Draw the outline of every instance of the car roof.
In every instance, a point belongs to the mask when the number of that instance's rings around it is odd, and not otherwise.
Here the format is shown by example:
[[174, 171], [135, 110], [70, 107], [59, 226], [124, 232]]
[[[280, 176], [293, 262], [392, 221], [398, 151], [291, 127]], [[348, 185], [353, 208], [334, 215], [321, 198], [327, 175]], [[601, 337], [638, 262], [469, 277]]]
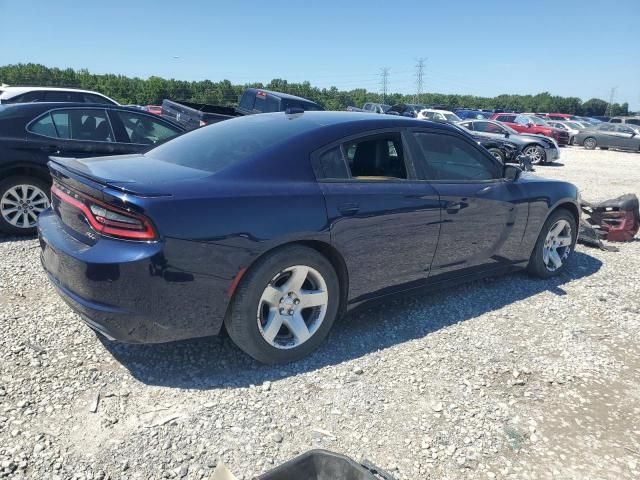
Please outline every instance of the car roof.
[[458, 131], [458, 129], [446, 124], [393, 115], [382, 115], [374, 113], [337, 111], [308, 111], [297, 114], [287, 114], [283, 112], [269, 113], [240, 117], [228, 121], [238, 122], [245, 121], [252, 121], [252, 117], [258, 116], [262, 119], [268, 118], [270, 122], [278, 122], [282, 123], [299, 122], [304, 125], [305, 134], [313, 133], [322, 130], [332, 134], [338, 134], [343, 137], [363, 131], [390, 128], [425, 127], [442, 130], [453, 131]]
[[136, 107], [132, 107], [99, 103], [69, 102], [32, 102], [28, 103], [0, 104], [0, 115], [4, 112], [9, 115], [13, 113], [36, 115], [50, 110], [59, 109], [102, 109], [128, 111], [149, 116], [151, 118], [158, 118], [174, 126], [178, 127], [182, 130], [185, 130], [185, 127], [170, 119], [153, 114]]
[[422, 110], [422, 111], [433, 112], [437, 113], [450, 114], [454, 114], [454, 112], [448, 110], [436, 109], [432, 109], [427, 108]]
[[70, 92], [89, 93], [99, 95], [103, 97], [108, 98], [107, 96], [95, 91], [83, 89], [60, 87], [47, 87], [25, 86], [2, 86], [2, 93], [3, 97], [6, 93], [12, 93], [12, 96], [33, 91], [65, 91]]

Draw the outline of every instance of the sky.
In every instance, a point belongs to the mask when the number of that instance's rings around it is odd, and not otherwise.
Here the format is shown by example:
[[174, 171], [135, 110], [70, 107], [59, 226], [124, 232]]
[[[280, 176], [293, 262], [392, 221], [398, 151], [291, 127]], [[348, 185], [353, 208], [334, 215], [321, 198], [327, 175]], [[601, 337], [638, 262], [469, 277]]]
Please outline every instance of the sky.
[[359, 1], [220, 1], [111, 0], [107, 2], [58, 0], [0, 0], [0, 65], [31, 62], [62, 68], [85, 68], [94, 73], [114, 73], [145, 78], [153, 75], [184, 80], [229, 80], [234, 83], [267, 82], [276, 77], [293, 82], [309, 81], [313, 86], [380, 91], [380, 68], [389, 67], [389, 92], [412, 93], [416, 91], [416, 62], [425, 58], [423, 91], [491, 96], [502, 94], [534, 94], [547, 91], [555, 95], [608, 99], [615, 87], [614, 102], [628, 102], [631, 110], [640, 110], [640, 0], [549, 0]]

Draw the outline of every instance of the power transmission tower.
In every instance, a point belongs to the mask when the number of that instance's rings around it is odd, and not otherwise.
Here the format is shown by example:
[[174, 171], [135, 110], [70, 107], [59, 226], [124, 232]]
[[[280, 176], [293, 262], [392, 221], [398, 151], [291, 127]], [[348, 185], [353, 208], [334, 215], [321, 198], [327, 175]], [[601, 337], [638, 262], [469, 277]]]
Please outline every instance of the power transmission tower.
[[610, 91], [610, 94], [609, 103], [605, 112], [606, 117], [607, 116], [612, 116], [613, 110], [613, 104], [615, 95], [617, 88], [618, 87], [612, 87]]
[[380, 69], [381, 75], [381, 87], [383, 99], [383, 103], [386, 103], [386, 98], [388, 90], [388, 83], [389, 79], [390, 69], [389, 67], [384, 67]]
[[421, 99], [423, 91], [423, 87], [424, 69], [426, 59], [420, 57], [416, 65], [416, 93], [414, 103], [421, 103]]

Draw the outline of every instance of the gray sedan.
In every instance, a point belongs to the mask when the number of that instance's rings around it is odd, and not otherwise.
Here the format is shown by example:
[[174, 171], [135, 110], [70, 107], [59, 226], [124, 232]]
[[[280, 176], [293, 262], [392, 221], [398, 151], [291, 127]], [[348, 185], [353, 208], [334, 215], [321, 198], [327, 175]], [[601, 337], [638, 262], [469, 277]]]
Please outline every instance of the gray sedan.
[[594, 149], [599, 146], [602, 149], [612, 148], [637, 151], [640, 151], [640, 126], [625, 124], [602, 123], [593, 128], [579, 132], [575, 137], [574, 144], [582, 145], [587, 149]]

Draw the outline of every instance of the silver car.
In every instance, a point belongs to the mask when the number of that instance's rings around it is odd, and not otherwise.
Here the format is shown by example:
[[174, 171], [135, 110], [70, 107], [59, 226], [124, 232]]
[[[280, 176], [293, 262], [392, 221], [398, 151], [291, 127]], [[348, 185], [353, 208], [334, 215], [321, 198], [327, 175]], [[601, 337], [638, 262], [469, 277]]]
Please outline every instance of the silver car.
[[602, 123], [597, 126], [590, 129], [581, 131], [575, 138], [575, 144], [582, 145], [587, 149], [593, 150], [597, 147], [604, 149], [612, 148], [636, 151], [640, 151], [640, 126], [629, 124]]

